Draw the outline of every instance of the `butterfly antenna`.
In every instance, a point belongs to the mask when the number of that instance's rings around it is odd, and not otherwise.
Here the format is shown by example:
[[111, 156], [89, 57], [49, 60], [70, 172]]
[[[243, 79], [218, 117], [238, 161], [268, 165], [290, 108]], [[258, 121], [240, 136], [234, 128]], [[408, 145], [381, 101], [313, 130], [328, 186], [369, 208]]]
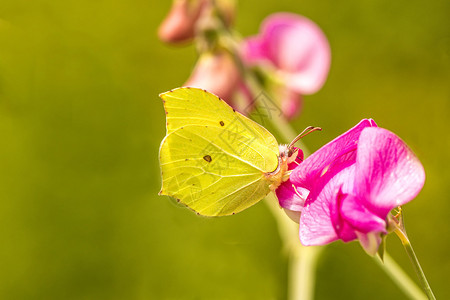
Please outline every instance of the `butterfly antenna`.
[[305, 136], [315, 131], [320, 131], [323, 129], [319, 127], [309, 126], [303, 130], [288, 146], [288, 149], [292, 149], [292, 148], [296, 142]]

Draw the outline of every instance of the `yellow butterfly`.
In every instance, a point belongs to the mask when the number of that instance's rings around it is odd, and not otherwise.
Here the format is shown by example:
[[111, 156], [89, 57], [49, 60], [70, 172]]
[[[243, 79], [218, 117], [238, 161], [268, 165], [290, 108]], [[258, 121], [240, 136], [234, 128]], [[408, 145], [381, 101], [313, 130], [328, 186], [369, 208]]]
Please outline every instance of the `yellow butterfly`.
[[309, 130], [318, 128], [309, 127], [288, 146], [279, 146], [272, 134], [260, 125], [239, 113], [218, 97], [204, 90], [188, 87], [175, 89], [159, 95], [163, 99], [167, 122], [167, 133], [161, 144], [160, 151], [160, 162], [162, 178], [162, 187], [160, 194], [174, 197], [200, 215], [209, 216], [221, 216], [234, 214], [247, 208], [264, 198], [269, 192], [274, 190], [289, 177], [288, 165], [298, 155], [293, 150], [293, 144]]

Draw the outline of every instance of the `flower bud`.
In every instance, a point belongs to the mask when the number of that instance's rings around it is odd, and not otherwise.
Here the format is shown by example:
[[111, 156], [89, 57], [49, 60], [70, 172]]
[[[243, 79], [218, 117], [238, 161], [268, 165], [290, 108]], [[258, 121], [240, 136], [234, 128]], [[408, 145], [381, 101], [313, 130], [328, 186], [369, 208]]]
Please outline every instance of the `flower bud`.
[[171, 8], [168, 14], [158, 29], [158, 35], [161, 40], [167, 43], [178, 43], [188, 41], [194, 37], [196, 28], [196, 24], [201, 15], [203, 9], [208, 1], [209, 0], [174, 0]]
[[[214, 2], [210, 0], [174, 0], [171, 8], [168, 14], [158, 29], [158, 35], [161, 40], [167, 43], [180, 43], [192, 40], [198, 31], [203, 29], [201, 25], [209, 24], [214, 19], [228, 27], [233, 21], [235, 13], [235, 0], [217, 0]], [[214, 12], [218, 12], [217, 16]], [[220, 19], [216, 17], [220, 15]], [[222, 22], [219, 21], [221, 18]]]

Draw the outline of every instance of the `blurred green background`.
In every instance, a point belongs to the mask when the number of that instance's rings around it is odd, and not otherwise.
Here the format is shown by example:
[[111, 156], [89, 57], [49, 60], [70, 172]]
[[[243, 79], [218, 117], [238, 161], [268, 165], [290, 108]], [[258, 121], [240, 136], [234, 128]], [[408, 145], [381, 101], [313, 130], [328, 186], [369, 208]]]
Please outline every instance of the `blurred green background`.
[[[120, 0], [110, 1], [2, 0], [0, 8], [0, 299], [286, 299], [287, 259], [283, 254], [275, 222], [265, 205], [261, 203], [233, 217], [203, 218], [157, 194], [160, 187], [158, 149], [165, 132], [164, 112], [158, 93], [183, 85], [196, 59], [195, 47], [168, 47], [157, 40], [156, 31], [171, 3], [148, 0]], [[309, 136], [305, 142], [313, 151], [365, 117], [373, 117], [379, 125], [395, 132], [413, 148], [425, 167], [428, 181], [417, 199], [404, 207], [409, 235], [437, 298], [449, 299], [450, 243], [449, 237], [450, 217], [450, 2], [445, 0], [419, 1], [330, 1], [239, 1], [236, 27], [244, 36], [256, 33], [263, 18], [274, 11], [291, 11], [305, 15], [319, 24], [329, 38], [332, 50], [332, 65], [328, 82], [318, 94], [305, 97], [303, 115], [292, 124], [299, 131], [308, 125], [323, 126], [324, 132]], [[319, 263], [316, 299], [404, 299], [402, 293], [356, 243], [345, 244], [338, 242], [327, 248]], [[388, 250], [415, 280], [415, 275], [397, 238], [389, 236]]]

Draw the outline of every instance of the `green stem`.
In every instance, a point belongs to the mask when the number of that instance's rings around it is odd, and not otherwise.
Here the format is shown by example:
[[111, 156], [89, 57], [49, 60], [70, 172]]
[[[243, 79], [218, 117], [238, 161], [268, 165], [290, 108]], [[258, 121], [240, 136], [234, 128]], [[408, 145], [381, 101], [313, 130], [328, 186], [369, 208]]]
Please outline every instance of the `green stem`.
[[265, 202], [272, 213], [277, 223], [279, 234], [283, 243], [283, 251], [287, 254], [289, 259], [288, 282], [288, 299], [295, 300], [310, 300], [314, 299], [315, 273], [318, 259], [322, 251], [323, 247], [305, 247], [301, 245], [298, 235], [298, 224], [289, 219], [279, 206], [276, 197], [271, 193], [265, 198]]
[[403, 292], [407, 296], [411, 299], [416, 299], [423, 300], [428, 298], [426, 296], [415, 283], [401, 268], [389, 254], [384, 252], [383, 262], [379, 256], [375, 256], [374, 259], [375, 261], [380, 267]]
[[394, 231], [400, 239], [406, 251], [415, 271], [424, 290], [429, 300], [430, 299], [436, 299], [428, 282], [419, 262], [417, 257], [409, 240], [406, 234], [402, 229], [397, 227], [395, 231]]
[[290, 290], [289, 299], [299, 299], [303, 300], [308, 299], [314, 299], [314, 294], [317, 264], [317, 263], [324, 247], [307, 247], [301, 246], [301, 252], [294, 253], [291, 257], [290, 281]]

